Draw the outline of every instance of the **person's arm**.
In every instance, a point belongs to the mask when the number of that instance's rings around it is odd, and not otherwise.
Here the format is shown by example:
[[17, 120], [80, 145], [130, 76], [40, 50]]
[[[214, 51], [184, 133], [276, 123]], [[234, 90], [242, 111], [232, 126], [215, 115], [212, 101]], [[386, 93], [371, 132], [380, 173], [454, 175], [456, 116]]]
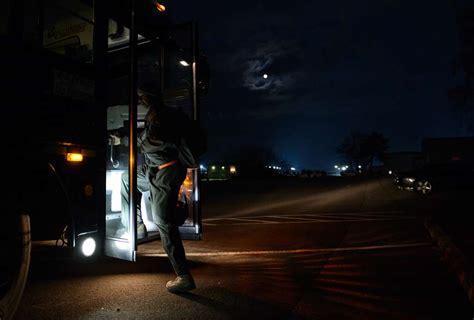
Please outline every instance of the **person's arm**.
[[115, 145], [113, 146], [121, 145], [128, 146], [129, 144], [129, 137], [125, 135], [124, 136], [120, 136], [118, 133], [114, 133], [109, 135], [109, 145]]

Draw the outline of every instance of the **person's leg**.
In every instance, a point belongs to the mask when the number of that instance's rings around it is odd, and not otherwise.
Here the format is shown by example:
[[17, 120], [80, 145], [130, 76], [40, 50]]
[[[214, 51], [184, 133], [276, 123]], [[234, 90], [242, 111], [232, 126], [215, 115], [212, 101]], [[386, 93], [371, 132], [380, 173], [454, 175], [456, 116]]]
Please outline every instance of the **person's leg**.
[[151, 181], [150, 185], [153, 214], [155, 219], [158, 223], [161, 239], [163, 247], [166, 252], [175, 271], [178, 276], [189, 275], [189, 271], [184, 249], [180, 235], [177, 220], [175, 216], [175, 208], [177, 203], [178, 195], [180, 187], [184, 180], [186, 175], [186, 169], [180, 165], [176, 164], [158, 171]]
[[[129, 177], [128, 170], [122, 174], [121, 179], [121, 203], [122, 207], [121, 214], [121, 221], [124, 228], [129, 229]], [[140, 166], [137, 170], [137, 187], [138, 191], [137, 196], [137, 205], [141, 198], [141, 193], [149, 190], [149, 185], [148, 180], [145, 173], [146, 168]], [[143, 223], [141, 215], [139, 210], [137, 208], [137, 222], [139, 225]]]

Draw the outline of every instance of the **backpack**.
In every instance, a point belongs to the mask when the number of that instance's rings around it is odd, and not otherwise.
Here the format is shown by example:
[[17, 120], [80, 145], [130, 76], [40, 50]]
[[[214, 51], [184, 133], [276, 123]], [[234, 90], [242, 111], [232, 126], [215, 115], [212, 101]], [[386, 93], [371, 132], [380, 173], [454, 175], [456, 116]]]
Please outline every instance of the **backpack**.
[[199, 165], [199, 158], [206, 152], [207, 148], [207, 135], [204, 129], [200, 127], [197, 121], [193, 120], [189, 120], [186, 125], [183, 133], [181, 137], [181, 141], [178, 147], [178, 158], [182, 165], [188, 168], [197, 168]]

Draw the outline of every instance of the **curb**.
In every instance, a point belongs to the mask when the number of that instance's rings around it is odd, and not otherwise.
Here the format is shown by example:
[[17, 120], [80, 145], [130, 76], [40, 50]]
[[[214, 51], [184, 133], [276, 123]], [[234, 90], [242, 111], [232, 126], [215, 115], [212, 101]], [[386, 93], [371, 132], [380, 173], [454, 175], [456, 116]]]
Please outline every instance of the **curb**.
[[454, 271], [470, 302], [474, 305], [474, 270], [470, 268], [467, 262], [467, 258], [465, 256], [453, 242], [443, 229], [438, 225], [433, 222], [431, 218], [426, 218], [424, 223], [425, 227], [442, 252], [442, 257], [447, 263], [450, 268]]

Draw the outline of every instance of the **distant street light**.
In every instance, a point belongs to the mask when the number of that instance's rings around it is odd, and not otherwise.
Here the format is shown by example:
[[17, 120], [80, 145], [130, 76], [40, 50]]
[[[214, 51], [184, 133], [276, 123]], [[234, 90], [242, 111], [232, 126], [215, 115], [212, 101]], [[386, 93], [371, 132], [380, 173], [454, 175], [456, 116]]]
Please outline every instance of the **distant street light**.
[[337, 169], [339, 168], [338, 165], [335, 165], [334, 168]]
[[179, 63], [183, 66], [188, 67], [189, 65], [189, 63], [187, 61], [183, 60], [182, 59]]
[[263, 74], [263, 78], [266, 79], [268, 78], [268, 74], [264, 73], [266, 74]]

